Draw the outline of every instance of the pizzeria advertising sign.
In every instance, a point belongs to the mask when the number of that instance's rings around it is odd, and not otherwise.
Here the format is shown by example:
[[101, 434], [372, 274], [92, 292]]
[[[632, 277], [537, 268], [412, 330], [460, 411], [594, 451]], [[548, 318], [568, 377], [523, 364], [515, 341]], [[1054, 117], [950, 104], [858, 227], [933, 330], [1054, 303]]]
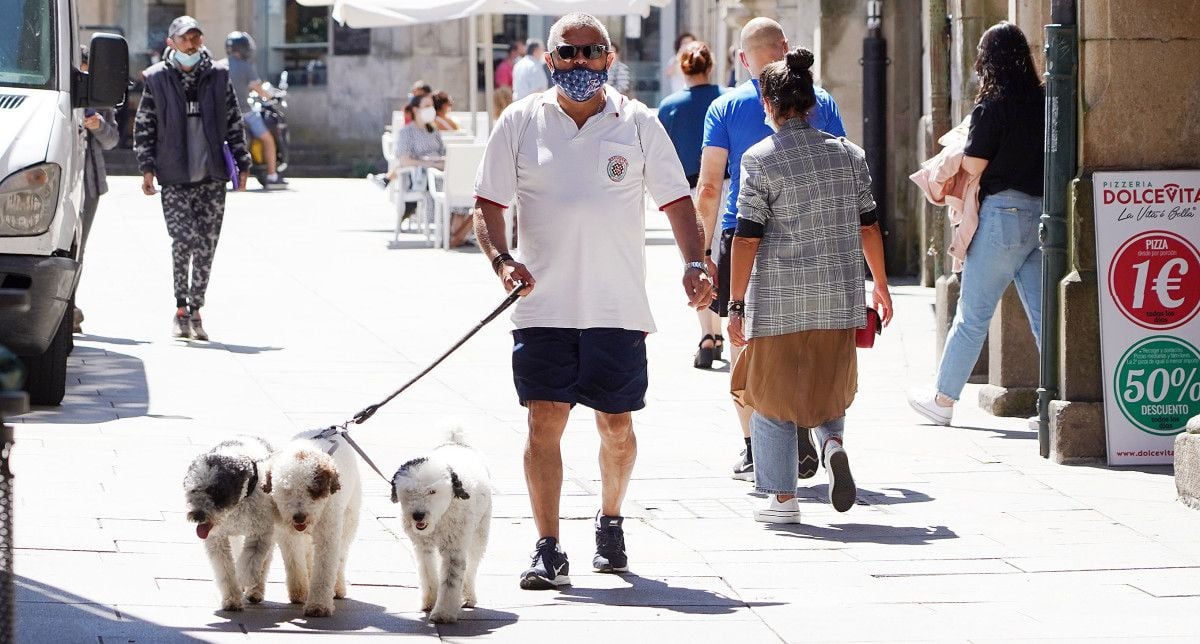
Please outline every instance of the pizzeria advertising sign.
[[1200, 258], [1200, 171], [1095, 172], [1094, 185], [1097, 258], [1108, 462], [1115, 465], [1172, 463], [1174, 436], [1183, 430], [1189, 418], [1200, 414]]

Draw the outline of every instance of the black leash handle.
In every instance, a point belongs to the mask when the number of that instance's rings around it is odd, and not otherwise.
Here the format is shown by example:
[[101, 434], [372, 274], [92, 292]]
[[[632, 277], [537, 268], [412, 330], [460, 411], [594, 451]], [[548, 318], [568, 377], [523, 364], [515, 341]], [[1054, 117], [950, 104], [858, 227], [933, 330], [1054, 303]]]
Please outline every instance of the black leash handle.
[[361, 424], [372, 417], [381, 408], [429, 373], [484, 327], [515, 303], [527, 286], [524, 282], [517, 282], [516, 286], [507, 296], [495, 310], [477, 324], [465, 335], [431, 364], [379, 403], [368, 406], [353, 416], [352, 423]]

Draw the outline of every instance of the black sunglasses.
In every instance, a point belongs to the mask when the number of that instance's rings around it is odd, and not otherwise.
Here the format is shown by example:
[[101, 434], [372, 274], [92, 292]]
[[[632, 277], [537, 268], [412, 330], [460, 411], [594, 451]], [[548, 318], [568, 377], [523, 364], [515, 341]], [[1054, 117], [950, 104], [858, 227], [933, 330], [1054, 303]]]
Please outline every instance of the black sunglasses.
[[601, 44], [591, 44], [579, 46], [564, 44], [554, 47], [555, 52], [561, 60], [571, 60], [575, 58], [579, 52], [582, 52], [585, 58], [589, 60], [596, 60], [602, 58], [608, 51], [608, 46]]

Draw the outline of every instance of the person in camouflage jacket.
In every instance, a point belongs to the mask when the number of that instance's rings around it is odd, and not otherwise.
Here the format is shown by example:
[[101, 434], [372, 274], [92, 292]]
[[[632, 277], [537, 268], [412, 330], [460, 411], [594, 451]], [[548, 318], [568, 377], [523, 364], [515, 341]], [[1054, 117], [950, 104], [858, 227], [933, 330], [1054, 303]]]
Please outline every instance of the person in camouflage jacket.
[[226, 158], [226, 148], [240, 175], [237, 189], [244, 190], [251, 161], [245, 143], [237, 95], [230, 83], [225, 65], [215, 63], [203, 45], [203, 35], [197, 20], [185, 15], [172, 21], [167, 40], [169, 48], [164, 60], [143, 71], [145, 87], [135, 121], [134, 133], [136, 158], [143, 176], [143, 193], [156, 195], [155, 178], [162, 187], [162, 206], [172, 248], [176, 311], [172, 322], [174, 337], [209, 340], [200, 316], [224, 215], [225, 185], [233, 173]]

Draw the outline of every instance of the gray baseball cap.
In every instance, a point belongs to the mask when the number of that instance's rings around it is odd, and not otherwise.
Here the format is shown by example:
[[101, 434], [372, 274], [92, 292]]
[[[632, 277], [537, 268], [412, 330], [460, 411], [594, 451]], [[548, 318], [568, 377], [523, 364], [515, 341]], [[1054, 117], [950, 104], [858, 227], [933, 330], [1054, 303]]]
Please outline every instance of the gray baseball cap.
[[192, 30], [199, 31], [203, 33], [199, 23], [195, 18], [187, 15], [183, 15], [178, 17], [171, 22], [168, 31], [168, 36], [174, 38], [183, 35]]

